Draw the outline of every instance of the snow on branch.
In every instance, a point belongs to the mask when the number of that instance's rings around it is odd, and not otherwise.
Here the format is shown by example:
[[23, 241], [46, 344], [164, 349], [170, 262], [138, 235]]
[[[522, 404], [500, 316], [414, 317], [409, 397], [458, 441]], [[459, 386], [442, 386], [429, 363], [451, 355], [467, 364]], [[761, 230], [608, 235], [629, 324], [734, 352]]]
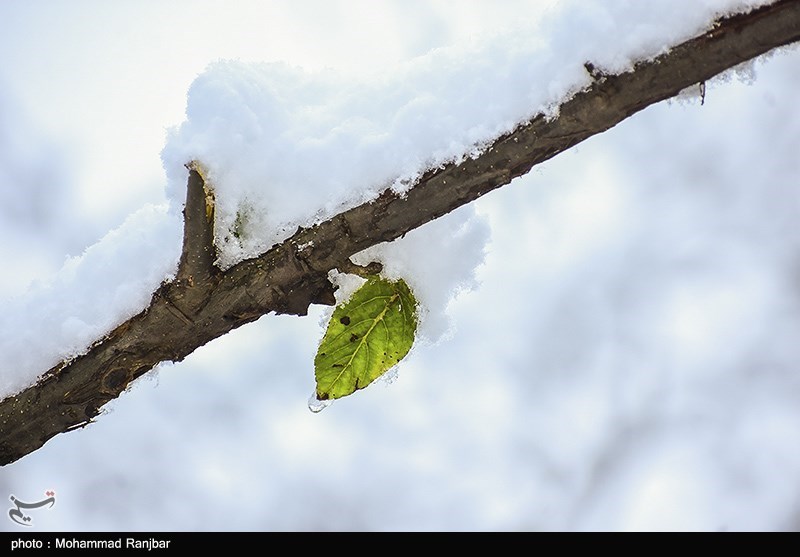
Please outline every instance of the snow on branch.
[[674, 96], [687, 87], [702, 83], [721, 72], [775, 48], [800, 40], [800, 0], [781, 0], [749, 13], [720, 19], [699, 36], [675, 46], [661, 56], [635, 64], [634, 69], [614, 76], [596, 70], [591, 59], [584, 62], [592, 84], [560, 105], [557, 116], [539, 115], [495, 140], [477, 156], [426, 172], [403, 194], [387, 187], [378, 197], [294, 233], [259, 256], [240, 261], [222, 270], [216, 267], [213, 224], [214, 198], [199, 166], [190, 164], [184, 220], [184, 244], [176, 279], [164, 282], [153, 295], [148, 307], [94, 343], [83, 355], [64, 361], [43, 373], [37, 383], [0, 402], [0, 464], [9, 464], [37, 449], [53, 436], [91, 423], [106, 403], [120, 395], [130, 383], [162, 361], [180, 361], [198, 347], [269, 312], [305, 315], [310, 304], [334, 304], [334, 289], [327, 276], [332, 269], [351, 270], [350, 257], [381, 242], [389, 242], [527, 173], [532, 167], [613, 126], [649, 105]]

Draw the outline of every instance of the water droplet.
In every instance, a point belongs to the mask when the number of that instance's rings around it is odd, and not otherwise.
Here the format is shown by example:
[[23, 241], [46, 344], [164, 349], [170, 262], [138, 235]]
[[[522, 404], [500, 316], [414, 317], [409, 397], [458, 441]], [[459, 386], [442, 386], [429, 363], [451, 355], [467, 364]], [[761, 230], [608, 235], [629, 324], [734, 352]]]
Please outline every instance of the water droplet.
[[308, 398], [308, 407], [311, 412], [315, 413], [319, 413], [327, 407], [332, 404], [333, 400], [319, 400], [316, 395], [316, 391]]

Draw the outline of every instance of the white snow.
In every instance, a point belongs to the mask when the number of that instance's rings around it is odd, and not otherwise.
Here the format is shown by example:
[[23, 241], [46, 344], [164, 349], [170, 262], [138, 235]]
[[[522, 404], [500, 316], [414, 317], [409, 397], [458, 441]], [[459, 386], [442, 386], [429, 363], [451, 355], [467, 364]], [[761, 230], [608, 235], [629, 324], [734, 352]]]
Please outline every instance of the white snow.
[[477, 215], [474, 208], [469, 206], [459, 208], [446, 217], [427, 224], [424, 228], [410, 231], [402, 240], [374, 246], [353, 257], [355, 263], [365, 265], [377, 260], [383, 264], [383, 274], [390, 279], [404, 278], [421, 303], [417, 339], [434, 343], [448, 333], [451, 325], [446, 313], [447, 306], [454, 295], [477, 286], [475, 272], [483, 260], [490, 234], [490, 230], [485, 218]]
[[213, 62], [189, 89], [185, 122], [172, 131], [162, 155], [168, 175], [168, 189], [174, 210], [181, 206], [185, 193], [185, 163], [196, 159], [206, 167], [217, 194], [217, 238], [222, 269], [259, 254], [289, 236], [300, 225], [307, 226], [375, 197], [389, 186], [404, 192], [422, 172], [460, 158], [477, 155], [488, 142], [538, 113], [554, 113], [561, 102], [591, 83], [583, 63], [591, 61], [598, 70], [611, 73], [629, 71], [635, 61], [651, 58], [703, 30], [718, 16], [766, 2], [731, 0], [632, 3], [628, 1], [590, 2], [562, 2], [549, 17], [523, 25], [504, 35], [434, 51], [382, 74], [355, 78], [328, 72], [310, 72], [282, 63], [246, 63], [233, 60]]
[[29, 385], [38, 375], [61, 361], [83, 353], [88, 346], [100, 339], [117, 325], [146, 308], [155, 289], [175, 271], [182, 239], [182, 222], [167, 212], [166, 206], [146, 206], [129, 217], [125, 222], [79, 256], [68, 258], [59, 272], [53, 277], [33, 285], [24, 296], [5, 300], [0, 318], [0, 353], [7, 364], [0, 378], [0, 393], [11, 394]]
[[[405, 276], [425, 305], [423, 338], [450, 342], [419, 346], [389, 389], [379, 384], [316, 416], [307, 412], [306, 398], [313, 388], [313, 354], [324, 309], [315, 308], [311, 319], [269, 316], [203, 347], [177, 366], [161, 366], [158, 389], [140, 381], [94, 426], [58, 438], [2, 472], [2, 483], [17, 496], [52, 487], [58, 491], [58, 506], [35, 516], [37, 527], [48, 529], [756, 529], [797, 528], [800, 455], [793, 440], [800, 423], [798, 384], [797, 219], [797, 53], [771, 58], [765, 82], [708, 84], [705, 103], [662, 104], [549, 162], [523, 179], [396, 242], [361, 253], [358, 261], [381, 260], [390, 276]], [[214, 61], [190, 88], [185, 122], [171, 131], [163, 153], [168, 199], [130, 205], [130, 219], [51, 275], [44, 252], [79, 253], [85, 237], [80, 198], [47, 190], [57, 172], [25, 181], [51, 162], [54, 146], [18, 146], [19, 134], [1, 132], [0, 189], [7, 205], [0, 208], [1, 254], [12, 274], [0, 315], [0, 394], [17, 391], [63, 358], [69, 358], [146, 306], [155, 287], [176, 269], [187, 161], [196, 157], [211, 169], [218, 197], [222, 266], [256, 254], [305, 225], [369, 198], [386, 186], [401, 190], [426, 167], [474, 153], [495, 134], [538, 111], [554, 114], [558, 103], [589, 82], [582, 64], [588, 60], [604, 71], [622, 71], [696, 33], [716, 16], [766, 3], [728, 0], [563, 0], [544, 14], [530, 2], [530, 19], [519, 16], [522, 3], [498, 2], [492, 17], [509, 21], [503, 33], [447, 46], [380, 70], [356, 56], [343, 63], [349, 71], [319, 69], [326, 64], [229, 61]], [[195, 54], [218, 36], [244, 42], [274, 32], [283, 38], [285, 59], [303, 47], [273, 20], [192, 25], [204, 8], [187, 9], [154, 44], [201, 69], [216, 53]], [[44, 44], [44, 36], [92, 40], [95, 25], [73, 32], [85, 19], [65, 16], [57, 27], [10, 25], [0, 9], [0, 61], [27, 50], [16, 29]], [[446, 44], [451, 20], [484, 10], [466, 2], [459, 13], [439, 5], [441, 21], [412, 19], [395, 37], [408, 37], [416, 53]], [[41, 114], [54, 114], [64, 96], [103, 104], [82, 89], [110, 74], [64, 63], [64, 75], [43, 72], [63, 95], [41, 102]], [[35, 49], [12, 77], [0, 63], [0, 76], [35, 100], [43, 89], [26, 80], [47, 57]], [[140, 198], [123, 189], [123, 177], [140, 180], [136, 159], [96, 186], [97, 197]], [[144, 58], [124, 40], [113, 63], [130, 72], [129, 59], [160, 68], [166, 81], [175, 69], [170, 55]], [[121, 88], [109, 80], [120, 107], [145, 94], [135, 79]], [[143, 30], [161, 20], [153, 6], [137, 6]], [[339, 31], [327, 20], [314, 30], [322, 47]], [[77, 138], [101, 125], [85, 113], [73, 132]], [[431, 4], [408, 2], [396, 9], [431, 15]], [[238, 212], [245, 231], [242, 242], [230, 234]], [[98, 169], [109, 165], [103, 143], [97, 144]], [[87, 49], [100, 52], [114, 36], [105, 35]], [[323, 8], [319, 5], [299, 16], [305, 26]], [[140, 123], [158, 129], [173, 122], [150, 118]]]

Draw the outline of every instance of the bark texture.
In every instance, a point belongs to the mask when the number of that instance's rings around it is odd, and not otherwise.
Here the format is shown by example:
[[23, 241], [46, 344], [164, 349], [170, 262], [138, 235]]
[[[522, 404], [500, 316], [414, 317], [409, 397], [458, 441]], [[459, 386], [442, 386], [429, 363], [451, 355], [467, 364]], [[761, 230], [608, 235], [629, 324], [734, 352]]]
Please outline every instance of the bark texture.
[[175, 281], [164, 283], [154, 294], [148, 308], [97, 341], [81, 356], [44, 371], [38, 383], [0, 402], [0, 465], [11, 463], [39, 448], [53, 436], [90, 424], [106, 403], [120, 395], [129, 384], [162, 361], [179, 361], [205, 343], [268, 313], [306, 315], [309, 304], [334, 304], [333, 288], [327, 277], [331, 269], [351, 270], [350, 256], [370, 246], [392, 240], [505, 184], [542, 162], [607, 129], [652, 104], [671, 97], [688, 86], [701, 84], [722, 71], [776, 48], [800, 40], [800, 0], [781, 0], [753, 12], [720, 20], [700, 36], [679, 45], [655, 60], [640, 62], [632, 72], [619, 75], [602, 75], [587, 61], [586, 68], [594, 80], [591, 86], [563, 104], [558, 117], [550, 120], [540, 115], [497, 140], [480, 157], [428, 172], [404, 197], [387, 190], [377, 200], [351, 209], [310, 228], [300, 229], [290, 238], [256, 258], [242, 262], [224, 272], [214, 267], [213, 224], [214, 201], [198, 166], [189, 164], [183, 252]]

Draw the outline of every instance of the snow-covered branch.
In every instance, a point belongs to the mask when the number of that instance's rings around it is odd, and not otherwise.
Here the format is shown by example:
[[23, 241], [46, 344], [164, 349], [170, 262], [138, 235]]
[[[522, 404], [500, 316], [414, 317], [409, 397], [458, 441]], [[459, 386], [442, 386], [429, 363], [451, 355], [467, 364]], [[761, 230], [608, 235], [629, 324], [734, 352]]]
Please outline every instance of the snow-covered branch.
[[212, 200], [201, 173], [190, 168], [184, 217], [184, 247], [176, 280], [164, 283], [153, 295], [150, 306], [97, 341], [85, 354], [61, 363], [44, 373], [36, 384], [0, 402], [0, 464], [11, 463], [42, 446], [50, 437], [90, 423], [105, 403], [117, 397], [133, 381], [162, 361], [179, 361], [203, 344], [270, 312], [304, 315], [311, 303], [334, 304], [334, 291], [327, 274], [334, 269], [348, 270], [351, 256], [378, 243], [391, 241], [511, 181], [542, 162], [607, 129], [652, 104], [671, 97], [687, 87], [701, 83], [727, 69], [781, 46], [800, 40], [800, 0], [781, 0], [750, 13], [720, 20], [702, 34], [671, 49], [660, 57], [638, 63], [632, 71], [610, 76], [595, 70], [591, 60], [585, 60], [592, 84], [560, 105], [557, 116], [539, 115], [496, 140], [478, 156], [428, 171], [404, 194], [388, 188], [376, 199], [351, 208], [313, 226], [302, 228], [258, 257], [247, 259], [222, 270], [214, 267]]

